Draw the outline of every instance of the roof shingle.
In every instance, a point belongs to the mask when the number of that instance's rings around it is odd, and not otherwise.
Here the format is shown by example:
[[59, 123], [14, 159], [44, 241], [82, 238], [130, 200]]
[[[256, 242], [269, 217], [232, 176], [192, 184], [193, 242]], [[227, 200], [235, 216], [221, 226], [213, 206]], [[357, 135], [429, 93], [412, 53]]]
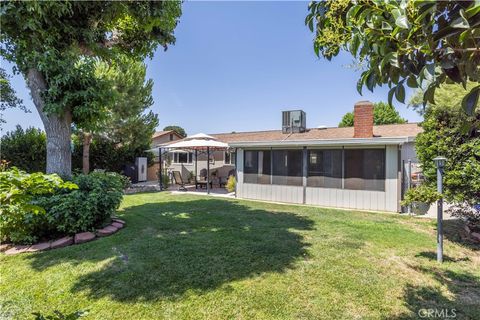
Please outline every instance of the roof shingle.
[[[212, 136], [225, 143], [240, 142], [282, 141], [313, 140], [324, 140], [347, 139], [353, 138], [354, 132], [354, 127], [343, 127], [341, 128], [328, 128], [322, 129], [318, 128], [308, 129], [303, 133], [284, 134], [281, 130], [259, 131], [249, 132], [227, 133], [211, 134]], [[376, 125], [373, 129], [374, 137], [394, 138], [395, 137], [414, 137], [422, 131], [421, 127], [416, 123], [408, 123], [404, 124]]]

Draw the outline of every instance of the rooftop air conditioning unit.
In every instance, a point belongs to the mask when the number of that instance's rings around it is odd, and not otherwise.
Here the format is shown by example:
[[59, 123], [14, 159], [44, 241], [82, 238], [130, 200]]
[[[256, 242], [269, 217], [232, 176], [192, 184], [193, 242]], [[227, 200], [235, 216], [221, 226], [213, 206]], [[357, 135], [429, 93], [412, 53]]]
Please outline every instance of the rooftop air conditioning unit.
[[294, 110], [290, 111], [282, 111], [282, 133], [301, 133], [306, 131], [306, 113], [301, 110]]

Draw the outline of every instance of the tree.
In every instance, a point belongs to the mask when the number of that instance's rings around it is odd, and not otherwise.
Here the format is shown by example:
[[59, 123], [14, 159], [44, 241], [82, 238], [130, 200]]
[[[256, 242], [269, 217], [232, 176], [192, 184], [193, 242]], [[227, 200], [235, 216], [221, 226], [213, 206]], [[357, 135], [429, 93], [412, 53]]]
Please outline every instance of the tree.
[[[23, 101], [16, 96], [16, 93], [12, 86], [11, 87], [10, 80], [11, 76], [7, 74], [3, 68], [0, 68], [0, 113], [4, 111], [8, 108], [18, 108], [26, 112], [30, 111], [23, 105]], [[0, 120], [0, 125], [6, 121], [2, 117]]]
[[46, 136], [44, 132], [39, 129], [31, 127], [24, 130], [18, 124], [14, 131], [8, 132], [1, 138], [1, 153], [2, 159], [8, 161], [10, 166], [14, 166], [29, 173], [38, 172], [44, 172], [46, 161]]
[[[422, 109], [418, 110], [425, 115], [422, 124], [423, 132], [418, 135], [415, 142], [416, 153], [426, 178], [427, 185], [434, 189], [436, 185], [436, 170], [433, 158], [441, 155], [447, 158], [444, 176], [444, 194], [447, 201], [459, 204], [466, 202], [472, 204], [480, 203], [480, 111], [477, 105], [474, 115], [470, 116], [462, 112], [461, 103], [465, 90], [462, 86], [458, 85], [441, 85], [437, 91], [436, 104], [428, 104], [424, 113]], [[409, 104], [415, 105], [422, 100], [422, 93], [418, 91]], [[472, 87], [473, 83], [467, 86]]]
[[151, 111], [145, 113], [153, 104], [152, 91], [153, 83], [152, 79], [146, 80], [146, 66], [143, 62], [135, 61], [127, 58], [123, 58], [113, 63], [99, 63], [97, 71], [111, 85], [111, 98], [105, 112], [110, 115], [92, 124], [80, 132], [83, 139], [83, 172], [88, 174], [90, 162], [90, 144], [92, 139], [108, 139], [115, 146], [120, 146], [124, 151], [129, 150], [133, 157], [143, 155], [150, 146], [152, 136], [158, 123], [158, 116]]
[[[401, 117], [398, 112], [394, 107], [386, 103], [382, 102], [374, 103], [374, 125], [391, 124], [397, 124], [406, 123], [406, 120]], [[341, 122], [339, 123], [339, 127], [350, 127], [354, 125], [354, 114], [351, 112], [347, 112], [342, 118]]]
[[426, 1], [420, 0], [408, 1], [360, 0], [356, 1], [344, 0], [329, 0], [322, 2], [311, 2], [305, 22], [315, 35], [314, 50], [317, 56], [321, 55], [329, 60], [338, 55], [341, 49], [348, 51], [365, 67], [357, 84], [357, 89], [361, 95], [364, 85], [372, 92], [374, 87], [389, 84], [388, 100], [391, 105], [393, 97], [403, 103], [405, 99], [405, 86], [424, 89], [422, 100], [425, 105], [427, 102], [434, 103], [435, 91], [441, 84], [449, 82], [461, 83], [465, 86], [467, 81], [476, 82], [475, 86], [463, 96], [462, 105], [465, 111], [471, 116], [480, 94], [480, 51], [478, 47], [480, 36], [480, 4], [476, 1]]
[[108, 82], [96, 75], [96, 65], [99, 60], [113, 61], [125, 55], [135, 60], [141, 60], [152, 55], [155, 49], [160, 45], [165, 48], [175, 41], [173, 33], [181, 13], [181, 3], [176, 1], [136, 2], [104, 1], [72, 1], [60, 2], [54, 1], [36, 2], [2, 1], [0, 5], [0, 40], [3, 45], [0, 52], [5, 59], [15, 64], [15, 70], [23, 74], [31, 91], [32, 98], [44, 125], [47, 137], [47, 173], [54, 172], [67, 177], [71, 175], [71, 159], [70, 140], [72, 123], [82, 128], [107, 116], [105, 108], [109, 98]]
[[169, 125], [164, 128], [163, 131], [168, 131], [172, 130], [174, 131], [178, 134], [183, 138], [187, 136], [186, 132], [182, 127], [174, 125]]

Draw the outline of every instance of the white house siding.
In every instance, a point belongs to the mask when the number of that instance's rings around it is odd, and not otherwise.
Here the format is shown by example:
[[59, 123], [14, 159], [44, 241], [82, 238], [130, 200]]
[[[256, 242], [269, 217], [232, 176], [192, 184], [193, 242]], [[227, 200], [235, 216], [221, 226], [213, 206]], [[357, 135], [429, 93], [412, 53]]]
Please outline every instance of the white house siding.
[[415, 163], [418, 162], [418, 161], [415, 150], [414, 142], [407, 142], [409, 143], [404, 143], [401, 148], [401, 160], [406, 162], [410, 159], [411, 161]]
[[376, 191], [353, 190], [325, 188], [311, 187], [306, 187], [306, 204], [309, 204], [322, 206], [344, 208], [349, 208], [381, 211], [386, 211], [385, 200], [386, 192]]
[[243, 149], [237, 149], [237, 197], [242, 198], [281, 202], [292, 203], [303, 203], [307, 204], [331, 207], [359, 209], [369, 210], [398, 212], [400, 199], [399, 194], [399, 150], [397, 145], [390, 145], [386, 147], [386, 160], [385, 164], [386, 168], [385, 191], [352, 190], [315, 187], [305, 187], [305, 198], [302, 186], [273, 185], [245, 183], [243, 181]]
[[237, 197], [241, 198], [271, 201], [277, 202], [294, 203], [300, 204], [303, 203], [303, 187], [299, 186], [275, 185], [258, 184], [246, 183], [239, 183], [237, 187]]
[[[215, 162], [210, 164], [210, 170], [211, 172], [215, 170], [217, 171], [217, 177], [227, 178], [229, 172], [233, 169], [235, 169], [235, 165], [231, 164], [224, 164], [224, 151], [216, 151], [212, 153], [215, 160]], [[184, 180], [188, 179], [190, 171], [195, 175], [195, 158], [193, 155], [192, 163], [171, 163], [168, 167], [169, 170], [176, 171], [180, 171]], [[200, 170], [207, 168], [207, 158], [205, 154], [201, 154], [198, 156], [197, 167], [197, 176], [201, 175], [200, 174]]]

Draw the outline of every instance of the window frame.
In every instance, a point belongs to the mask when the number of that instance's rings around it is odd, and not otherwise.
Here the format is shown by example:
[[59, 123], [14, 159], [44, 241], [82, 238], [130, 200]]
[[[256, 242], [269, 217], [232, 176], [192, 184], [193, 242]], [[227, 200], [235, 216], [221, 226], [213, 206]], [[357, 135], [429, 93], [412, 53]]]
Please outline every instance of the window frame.
[[[224, 164], [227, 165], [236, 165], [236, 153], [234, 152], [229, 151], [225, 151], [224, 154]], [[227, 161], [227, 153], [229, 156], [229, 161]]]
[[[193, 160], [194, 156], [193, 152], [179, 152], [176, 151], [172, 152], [172, 164], [176, 164], [191, 165], [193, 164]], [[187, 162], [179, 162], [179, 154], [186, 154], [187, 156]]]

